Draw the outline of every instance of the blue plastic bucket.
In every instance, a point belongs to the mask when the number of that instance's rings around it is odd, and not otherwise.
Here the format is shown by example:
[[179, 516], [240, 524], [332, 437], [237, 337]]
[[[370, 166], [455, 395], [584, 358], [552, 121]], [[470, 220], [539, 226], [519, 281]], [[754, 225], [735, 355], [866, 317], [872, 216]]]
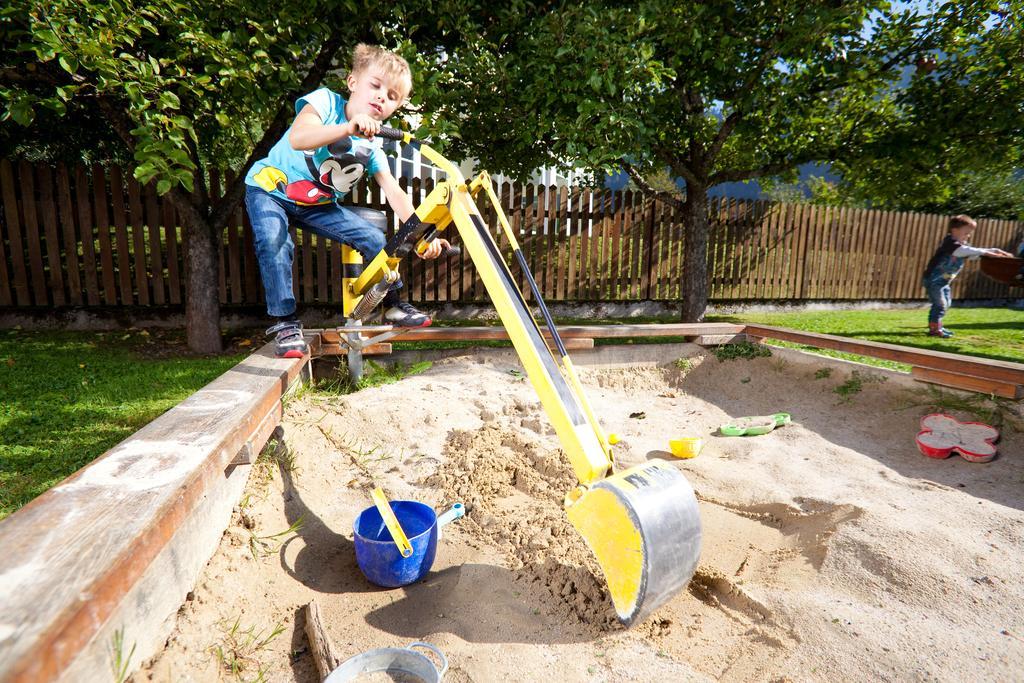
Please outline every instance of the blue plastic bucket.
[[403, 557], [386, 527], [378, 510], [373, 506], [367, 508], [358, 515], [354, 523], [354, 542], [357, 564], [369, 581], [379, 586], [390, 588], [408, 585], [420, 579], [428, 573], [435, 558], [437, 542], [437, 515], [430, 506], [416, 501], [399, 500], [389, 502], [413, 549], [412, 555], [407, 558]]

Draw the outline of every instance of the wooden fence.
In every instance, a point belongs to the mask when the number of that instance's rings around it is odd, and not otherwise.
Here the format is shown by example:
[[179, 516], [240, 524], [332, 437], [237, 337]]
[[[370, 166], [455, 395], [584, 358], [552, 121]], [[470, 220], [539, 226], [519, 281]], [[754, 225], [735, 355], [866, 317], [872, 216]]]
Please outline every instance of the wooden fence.
[[[153, 184], [142, 186], [119, 168], [47, 166], [0, 161], [0, 306], [73, 306], [181, 305], [184, 297], [184, 244], [173, 205], [156, 194]], [[917, 300], [925, 298], [919, 282], [922, 269], [944, 233], [946, 217], [942, 216], [715, 198], [711, 205], [713, 226], [708, 257], [711, 301]], [[633, 192], [505, 184], [496, 189], [545, 300], [554, 301], [678, 301], [685, 237], [678, 212]], [[426, 262], [413, 258], [403, 263], [407, 297], [416, 303], [485, 301], [488, 296], [466, 254], [457, 259]], [[296, 299], [305, 304], [340, 304], [340, 246], [306, 231], [293, 232], [296, 248], [294, 266]], [[248, 220], [239, 206], [223, 236], [220, 258], [220, 299], [225, 304], [256, 304], [263, 298]], [[1011, 297], [1010, 289], [984, 277], [974, 264], [969, 264], [953, 288], [958, 300]], [[1020, 238], [1024, 223], [982, 219], [974, 238], [978, 244], [1012, 248]], [[387, 210], [392, 233], [397, 222], [378, 191], [364, 183], [353, 192], [353, 203]], [[400, 180], [416, 205], [432, 187], [432, 181]], [[216, 173], [209, 179], [214, 193], [220, 193], [223, 181]], [[484, 201], [480, 209], [493, 227], [493, 211]], [[498, 242], [509, 257], [508, 241], [502, 235]], [[524, 279], [519, 286], [529, 295]]]

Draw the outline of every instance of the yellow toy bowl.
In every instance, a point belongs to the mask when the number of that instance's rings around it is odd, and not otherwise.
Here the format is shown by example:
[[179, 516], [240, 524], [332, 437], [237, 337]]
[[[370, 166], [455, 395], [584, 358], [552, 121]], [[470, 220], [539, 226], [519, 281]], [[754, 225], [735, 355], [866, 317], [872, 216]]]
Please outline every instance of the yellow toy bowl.
[[696, 457], [702, 449], [704, 440], [700, 437], [683, 437], [676, 439], [671, 439], [669, 443], [671, 452], [675, 457], [686, 459]]

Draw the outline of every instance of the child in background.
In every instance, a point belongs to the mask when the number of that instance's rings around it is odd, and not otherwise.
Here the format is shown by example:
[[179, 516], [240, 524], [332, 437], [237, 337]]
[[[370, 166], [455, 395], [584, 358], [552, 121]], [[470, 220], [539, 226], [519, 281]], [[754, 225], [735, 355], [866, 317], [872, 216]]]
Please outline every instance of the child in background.
[[[403, 222], [415, 214], [413, 205], [390, 171], [380, 141], [374, 139], [384, 121], [402, 105], [411, 91], [411, 73], [406, 60], [377, 46], [359, 45], [354, 50], [352, 70], [346, 81], [350, 92], [348, 100], [325, 87], [297, 99], [293, 124], [265, 158], [255, 163], [246, 175], [246, 207], [252, 226], [257, 256], [266, 295], [268, 314], [278, 319], [266, 334], [276, 334], [276, 355], [280, 357], [300, 357], [308, 351], [296, 313], [292, 276], [294, 245], [288, 229], [290, 223], [355, 248], [369, 263], [386, 244], [386, 235], [352, 211], [338, 204], [365, 173], [374, 177], [395, 212]], [[384, 323], [415, 328], [430, 325], [432, 319], [398, 298], [399, 280], [384, 298]], [[433, 259], [451, 247], [445, 239], [435, 239], [419, 257]]]
[[973, 219], [966, 215], [958, 215], [950, 219], [948, 226], [948, 233], [927, 264], [923, 275], [922, 282], [931, 304], [928, 335], [945, 338], [951, 337], [954, 333], [942, 327], [942, 320], [951, 304], [951, 282], [963, 268], [965, 259], [975, 259], [983, 255], [1012, 258], [1012, 254], [997, 248], [981, 248], [970, 246], [968, 242], [977, 225]]

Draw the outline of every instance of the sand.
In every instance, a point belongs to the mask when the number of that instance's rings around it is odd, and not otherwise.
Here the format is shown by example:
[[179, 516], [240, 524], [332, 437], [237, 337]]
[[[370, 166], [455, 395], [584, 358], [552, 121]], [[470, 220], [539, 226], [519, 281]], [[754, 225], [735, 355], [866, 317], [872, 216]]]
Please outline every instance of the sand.
[[[134, 676], [134, 681], [319, 680], [303, 630], [302, 608], [315, 597], [331, 639], [344, 659], [370, 649], [426, 641], [442, 649], [451, 664], [445, 681], [721, 681], [1012, 680], [1024, 673], [1024, 436], [1005, 429], [998, 458], [986, 464], [924, 458], [913, 443], [924, 408], [903, 408], [915, 385], [893, 374], [786, 350], [768, 358], [720, 362], [698, 346], [637, 347], [635, 359], [657, 356], [657, 361], [591, 367], [582, 353], [575, 355], [587, 392], [607, 429], [621, 435], [616, 454], [624, 466], [662, 457], [683, 471], [699, 495], [704, 548], [691, 586], [628, 631], [614, 617], [598, 567], [562, 512], [561, 500], [575, 480], [537, 399], [510, 351], [449, 357], [400, 382], [339, 397], [304, 393], [287, 400], [283, 444], [271, 450], [290, 465], [257, 468], [224, 539], [178, 616], [166, 649]], [[369, 502], [368, 487], [380, 483], [392, 498], [421, 500], [441, 511], [462, 500], [468, 516], [446, 528], [431, 574], [415, 585], [387, 590], [368, 584], [355, 563], [352, 521]], [[735, 417], [790, 412], [794, 423], [757, 437], [717, 437], [715, 428]], [[706, 437], [704, 451], [692, 460], [673, 459], [667, 441], [685, 435]], [[846, 400], [834, 391], [855, 369], [866, 383]], [[266, 539], [302, 519], [298, 532]]]

